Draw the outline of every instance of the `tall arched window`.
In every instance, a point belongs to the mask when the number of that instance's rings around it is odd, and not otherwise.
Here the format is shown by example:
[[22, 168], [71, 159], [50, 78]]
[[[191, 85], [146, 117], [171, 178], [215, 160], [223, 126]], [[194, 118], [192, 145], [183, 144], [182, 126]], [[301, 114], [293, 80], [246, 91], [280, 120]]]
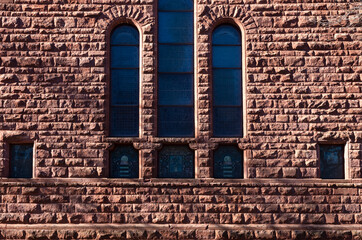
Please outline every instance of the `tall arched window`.
[[213, 135], [217, 137], [233, 137], [242, 136], [242, 64], [241, 32], [234, 26], [225, 24], [217, 27], [214, 31], [212, 37], [212, 49], [213, 93]]
[[158, 100], [158, 135], [166, 137], [190, 137], [194, 135], [194, 115], [193, 92], [193, 19], [193, 0], [159, 0], [158, 5]]
[[113, 30], [111, 37], [111, 88], [110, 111], [110, 136], [116, 136], [127, 137], [138, 136], [139, 132], [139, 51], [139, 32], [134, 26], [124, 25], [120, 25]]

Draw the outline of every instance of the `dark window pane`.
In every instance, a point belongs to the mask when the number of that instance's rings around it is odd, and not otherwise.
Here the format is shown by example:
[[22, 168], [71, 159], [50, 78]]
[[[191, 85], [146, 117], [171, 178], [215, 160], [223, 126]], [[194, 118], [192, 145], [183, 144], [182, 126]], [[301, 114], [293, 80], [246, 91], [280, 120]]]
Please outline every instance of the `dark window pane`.
[[139, 174], [139, 168], [138, 151], [136, 150], [131, 146], [116, 146], [115, 149], [110, 152], [110, 177], [113, 178], [138, 178]]
[[241, 115], [242, 117], [242, 111], [241, 107], [214, 107], [213, 112], [213, 118], [214, 116], [213, 123], [213, 131], [215, 136], [233, 136], [237, 137], [242, 135], [242, 120]]
[[111, 67], [114, 68], [138, 68], [139, 66], [139, 54], [138, 47], [134, 46], [114, 46], [112, 47], [111, 48], [111, 62], [112, 60]]
[[193, 1], [191, 0], [159, 0], [158, 3], [158, 9], [162, 11], [166, 11], [168, 10], [172, 11], [179, 10], [193, 10]]
[[213, 102], [215, 106], [222, 105], [237, 106], [241, 106], [241, 70], [237, 69], [213, 69]]
[[241, 45], [241, 34], [239, 30], [235, 27], [230, 25], [221, 25], [215, 29], [213, 33], [212, 42], [213, 44], [230, 45]]
[[159, 72], [193, 72], [193, 47], [190, 45], [159, 45]]
[[111, 93], [112, 98], [111, 103], [112, 105], [123, 104], [139, 104], [139, 80], [138, 82], [139, 76], [139, 69], [123, 69], [121, 70], [112, 70], [111, 75], [112, 82]]
[[111, 44], [124, 45], [138, 45], [139, 43], [139, 35], [138, 30], [134, 27], [133, 26], [121, 25], [114, 29], [114, 30], [112, 33], [111, 40]]
[[194, 135], [194, 116], [193, 107], [159, 107], [159, 111], [158, 113], [159, 117], [158, 126], [158, 133], [160, 136], [167, 137], [173, 136], [178, 137], [190, 137]]
[[33, 144], [13, 144], [11, 145], [10, 146], [10, 177], [13, 178], [32, 178], [33, 173], [32, 168], [33, 170]]
[[326, 179], [344, 179], [344, 145], [320, 145], [320, 166], [321, 178]]
[[212, 57], [213, 67], [220, 68], [241, 68], [241, 46], [213, 46], [213, 52]]
[[243, 158], [242, 153], [237, 147], [233, 146], [220, 146], [214, 153], [214, 177], [217, 178], [243, 178]]
[[158, 74], [159, 79], [158, 83], [159, 87], [158, 89], [159, 99], [159, 105], [193, 105], [193, 74]]
[[127, 106], [124, 106], [120, 107], [111, 107], [110, 112], [111, 110], [111, 117], [110, 132], [112, 136], [138, 136], [138, 128], [139, 114], [139, 110], [138, 106], [133, 107]]
[[165, 146], [159, 153], [159, 178], [194, 178], [194, 154], [188, 147], [184, 146]]
[[193, 43], [193, 12], [160, 12], [158, 16], [159, 16], [159, 43]]

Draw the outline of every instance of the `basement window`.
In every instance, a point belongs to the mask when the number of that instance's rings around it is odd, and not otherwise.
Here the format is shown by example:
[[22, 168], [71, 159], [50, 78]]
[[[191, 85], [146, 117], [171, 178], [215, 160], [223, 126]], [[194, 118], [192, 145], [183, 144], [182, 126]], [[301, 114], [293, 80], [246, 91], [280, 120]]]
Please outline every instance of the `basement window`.
[[138, 178], [139, 176], [139, 162], [138, 151], [131, 146], [123, 145], [119, 145], [114, 148], [110, 153], [110, 177], [113, 178]]
[[217, 178], [243, 178], [243, 156], [241, 151], [235, 146], [220, 146], [214, 153], [214, 177]]
[[12, 178], [32, 178], [33, 174], [33, 144], [11, 144], [10, 147], [10, 168], [9, 177]]
[[322, 179], [343, 179], [345, 178], [344, 171], [344, 145], [319, 145], [320, 155], [320, 175]]
[[165, 146], [159, 153], [159, 178], [194, 178], [194, 152], [186, 146]]

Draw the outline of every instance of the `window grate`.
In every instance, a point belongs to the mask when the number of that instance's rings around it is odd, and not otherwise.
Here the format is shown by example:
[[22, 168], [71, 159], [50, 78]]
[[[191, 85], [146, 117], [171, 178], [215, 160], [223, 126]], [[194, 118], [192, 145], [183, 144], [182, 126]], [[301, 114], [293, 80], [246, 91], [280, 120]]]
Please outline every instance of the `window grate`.
[[159, 153], [159, 178], [194, 178], [194, 153], [186, 146], [165, 146]]

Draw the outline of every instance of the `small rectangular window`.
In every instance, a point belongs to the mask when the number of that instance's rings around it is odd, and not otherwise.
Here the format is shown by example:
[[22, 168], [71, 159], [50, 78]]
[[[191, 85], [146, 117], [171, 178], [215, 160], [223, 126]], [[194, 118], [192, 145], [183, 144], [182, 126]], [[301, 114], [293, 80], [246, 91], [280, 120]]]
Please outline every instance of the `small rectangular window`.
[[243, 178], [243, 156], [242, 151], [239, 150], [238, 147], [234, 146], [220, 146], [214, 153], [214, 177], [217, 178]]
[[159, 178], [194, 178], [194, 152], [186, 146], [164, 146], [159, 153], [159, 160], [158, 164], [159, 172]]
[[320, 175], [322, 179], [343, 179], [345, 178], [344, 171], [344, 145], [319, 145], [320, 155]]
[[139, 174], [139, 160], [138, 151], [131, 146], [124, 145], [119, 145], [114, 148], [110, 153], [110, 177], [113, 178], [138, 178]]
[[9, 177], [12, 178], [32, 178], [33, 174], [33, 144], [11, 144], [10, 147], [10, 168]]

